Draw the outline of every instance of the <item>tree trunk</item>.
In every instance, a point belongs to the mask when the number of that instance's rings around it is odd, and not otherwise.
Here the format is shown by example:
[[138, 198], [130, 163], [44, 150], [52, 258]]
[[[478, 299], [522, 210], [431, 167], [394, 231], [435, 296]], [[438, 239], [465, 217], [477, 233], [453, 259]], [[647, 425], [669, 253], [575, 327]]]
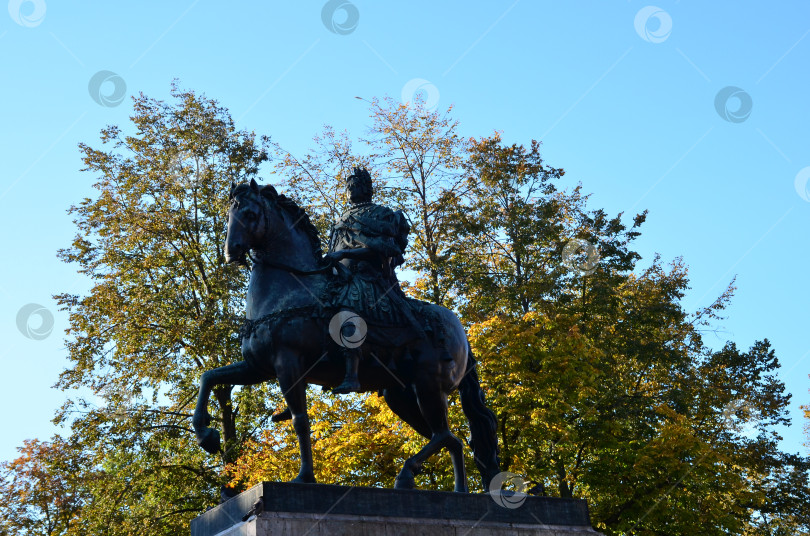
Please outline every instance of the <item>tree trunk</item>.
[[233, 448], [237, 445], [236, 430], [236, 415], [233, 409], [231, 395], [233, 386], [229, 385], [222, 385], [214, 388], [213, 393], [220, 407], [221, 413], [223, 449], [223, 459], [224, 463], [231, 463], [236, 461], [239, 453], [237, 448]]

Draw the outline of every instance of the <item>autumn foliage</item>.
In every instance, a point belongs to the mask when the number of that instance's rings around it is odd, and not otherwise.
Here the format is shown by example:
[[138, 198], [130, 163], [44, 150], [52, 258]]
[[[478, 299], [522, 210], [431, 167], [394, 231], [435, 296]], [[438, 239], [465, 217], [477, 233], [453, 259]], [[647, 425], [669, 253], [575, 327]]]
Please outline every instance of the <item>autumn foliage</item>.
[[[777, 376], [779, 362], [767, 339], [710, 347], [703, 334], [717, 328], [734, 293], [734, 281], [706, 308], [687, 312], [681, 302], [690, 285], [684, 260], [643, 259], [632, 249], [647, 214], [612, 214], [588, 207], [588, 196], [559, 169], [544, 162], [539, 142], [509, 143], [499, 134], [465, 138], [451, 113], [426, 110], [423, 102], [369, 101], [370, 127], [359, 139], [325, 126], [308, 153], [296, 156], [271, 140], [236, 130], [227, 111], [205, 97], [174, 88], [172, 104], [138, 97], [130, 134], [112, 126], [101, 132], [107, 151], [82, 145], [86, 171], [97, 181], [98, 198], [83, 200], [71, 209], [79, 231], [73, 245], [60, 253], [95, 284], [88, 294], [56, 297], [72, 318], [67, 340], [69, 365], [58, 381], [60, 388], [90, 390], [92, 397], [75, 396], [56, 416], [69, 429], [67, 438], [25, 442], [17, 459], [2, 465], [0, 534], [175, 534], [187, 531], [188, 521], [219, 500], [220, 486], [237, 491], [263, 480], [288, 480], [296, 475], [298, 448], [290, 423], [270, 424], [269, 415], [284, 408], [275, 386], [224, 388], [215, 392], [212, 417], [226, 440], [223, 454], [208, 457], [194, 443], [188, 420], [201, 372], [239, 359], [237, 332], [246, 282], [245, 273], [223, 263], [224, 206], [230, 181], [257, 177], [268, 160], [273, 184], [304, 205], [323, 234], [343, 207], [342, 181], [359, 162], [371, 170], [378, 200], [405, 211], [412, 226], [403, 287], [413, 296], [453, 308], [462, 318], [479, 365], [481, 384], [497, 418], [502, 469], [522, 476], [532, 494], [587, 498], [595, 528], [611, 535], [789, 535], [810, 533], [809, 459], [779, 450], [776, 426], [788, 424], [789, 397]], [[336, 397], [311, 387], [309, 394], [316, 478], [323, 483], [390, 487], [404, 460], [426, 441], [396, 418], [377, 394]], [[416, 482], [420, 488], [450, 490], [453, 479], [448, 456], [434, 456]], [[461, 438], [469, 434], [457, 398], [451, 400], [451, 426]], [[466, 449], [468, 473], [476, 469]]]

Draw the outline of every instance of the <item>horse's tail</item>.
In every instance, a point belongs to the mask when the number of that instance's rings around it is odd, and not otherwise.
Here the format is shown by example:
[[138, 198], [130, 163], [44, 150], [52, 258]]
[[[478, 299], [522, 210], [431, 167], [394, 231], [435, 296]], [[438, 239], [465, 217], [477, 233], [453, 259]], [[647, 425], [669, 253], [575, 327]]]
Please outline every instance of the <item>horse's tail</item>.
[[473, 451], [475, 463], [481, 475], [483, 488], [485, 492], [489, 489], [490, 481], [500, 472], [499, 457], [499, 449], [497, 441], [497, 420], [495, 414], [487, 407], [484, 394], [480, 386], [476, 368], [476, 362], [468, 342], [468, 356], [466, 372], [459, 386], [460, 397], [463, 411], [468, 419], [471, 432], [471, 439], [470, 444]]

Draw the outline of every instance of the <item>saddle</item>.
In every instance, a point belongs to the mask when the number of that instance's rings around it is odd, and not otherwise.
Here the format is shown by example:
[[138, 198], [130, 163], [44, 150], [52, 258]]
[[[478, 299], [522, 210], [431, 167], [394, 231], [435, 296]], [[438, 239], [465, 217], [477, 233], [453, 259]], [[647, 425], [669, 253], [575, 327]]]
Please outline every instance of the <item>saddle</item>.
[[322, 302], [330, 309], [336, 311], [352, 311], [362, 318], [368, 328], [365, 340], [375, 345], [400, 346], [418, 339], [429, 339], [436, 345], [443, 344], [443, 330], [439, 320], [427, 303], [405, 296], [393, 272], [387, 276], [378, 267], [367, 261], [356, 261], [348, 264], [335, 263], [337, 274], [333, 273], [323, 291]]

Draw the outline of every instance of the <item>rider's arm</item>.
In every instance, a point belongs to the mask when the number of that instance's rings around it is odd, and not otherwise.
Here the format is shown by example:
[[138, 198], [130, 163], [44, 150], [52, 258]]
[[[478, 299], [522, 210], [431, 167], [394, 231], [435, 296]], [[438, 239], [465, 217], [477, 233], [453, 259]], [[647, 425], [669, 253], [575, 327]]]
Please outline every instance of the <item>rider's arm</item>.
[[393, 257], [401, 253], [393, 238], [384, 236], [364, 236], [362, 242], [365, 247], [355, 248], [348, 248], [330, 252], [327, 256], [339, 260], [343, 258], [355, 259], [359, 260], [368, 259]]
[[356, 248], [354, 249], [347, 249], [329, 252], [327, 255], [328, 257], [336, 260], [347, 259], [360, 260], [375, 259], [379, 258], [379, 254], [374, 250], [370, 248]]

